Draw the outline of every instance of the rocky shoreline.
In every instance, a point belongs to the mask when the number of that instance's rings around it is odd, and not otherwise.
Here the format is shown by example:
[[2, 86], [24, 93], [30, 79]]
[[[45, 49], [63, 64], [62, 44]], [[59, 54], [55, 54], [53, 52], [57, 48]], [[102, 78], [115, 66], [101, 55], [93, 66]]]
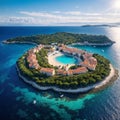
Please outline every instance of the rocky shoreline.
[[39, 85], [35, 82], [28, 80], [23, 76], [21, 74], [17, 65], [16, 66], [18, 73], [19, 76], [22, 80], [23, 78], [23, 81], [31, 85], [37, 89], [42, 90], [50, 90], [50, 89], [58, 92], [73, 93], [83, 93], [88, 92], [92, 90], [96, 90], [102, 88], [104, 86], [105, 86], [110, 82], [117, 79], [118, 75], [118, 71], [117, 73], [116, 71], [110, 63], [110, 68], [111, 70], [109, 76], [108, 76], [102, 81], [98, 83], [96, 83], [93, 85], [92, 85], [85, 87], [74, 89], [64, 89], [53, 86], [48, 86], [44, 87]]
[[[115, 42], [108, 43], [110, 42], [106, 43], [90, 43], [86, 42], [88, 43], [82, 42], [84, 43], [73, 43], [70, 45], [78, 45], [85, 46], [83, 45], [94, 46], [109, 46], [115, 43]], [[5, 40], [3, 41], [2, 42], [2, 43], [7, 44], [19, 44], [17, 43], [24, 44], [30, 44], [37, 45], [37, 43], [31, 42], [26, 42], [14, 41], [10, 42], [10, 41]]]
[[110, 42], [106, 43], [90, 43], [86, 42], [88, 43], [73, 43], [70, 45], [78, 45], [85, 46], [83, 45], [94, 46], [108, 46], [114, 44], [116, 42], [108, 43]]

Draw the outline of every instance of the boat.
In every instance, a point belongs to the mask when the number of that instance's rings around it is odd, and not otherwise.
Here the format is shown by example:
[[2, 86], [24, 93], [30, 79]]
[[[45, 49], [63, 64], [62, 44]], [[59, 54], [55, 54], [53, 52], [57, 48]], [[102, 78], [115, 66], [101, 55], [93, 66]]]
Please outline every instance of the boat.
[[33, 100], [33, 104], [36, 104], [38, 102], [35, 100]]
[[103, 48], [101, 51], [104, 52]]
[[61, 99], [64, 95], [62, 94], [60, 95]]

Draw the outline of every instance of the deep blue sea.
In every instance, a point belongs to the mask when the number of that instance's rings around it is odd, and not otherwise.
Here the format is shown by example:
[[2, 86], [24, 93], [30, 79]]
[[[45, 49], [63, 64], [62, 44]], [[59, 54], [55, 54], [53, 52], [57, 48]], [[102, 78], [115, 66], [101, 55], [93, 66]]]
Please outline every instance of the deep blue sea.
[[[75, 46], [75, 47], [86, 50], [90, 52], [98, 53], [109, 59], [114, 66], [120, 71], [120, 27], [0, 27], [0, 120], [120, 120], [120, 77], [112, 84], [108, 87], [98, 92], [94, 93], [83, 94], [79, 94], [75, 96], [71, 94], [71, 95], [64, 94], [64, 97], [60, 98], [61, 93], [56, 93], [52, 91], [39, 91], [35, 89], [29, 85], [25, 83], [18, 77], [16, 69], [16, 62], [19, 57], [30, 48], [34, 47], [34, 45], [22, 44], [2, 44], [2, 41], [11, 38], [18, 36], [23, 36], [39, 34], [48, 34], [58, 32], [86, 33], [89, 34], [102, 34], [106, 35], [111, 39], [117, 42], [113, 45], [108, 47], [103, 47], [81, 46]], [[36, 104], [34, 104], [33, 100], [36, 100]]]

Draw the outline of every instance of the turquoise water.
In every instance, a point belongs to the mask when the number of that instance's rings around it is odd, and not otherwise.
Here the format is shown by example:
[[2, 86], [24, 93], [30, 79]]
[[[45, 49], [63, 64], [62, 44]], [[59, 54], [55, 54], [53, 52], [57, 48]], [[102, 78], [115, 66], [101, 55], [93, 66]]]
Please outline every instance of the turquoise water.
[[[51, 91], [39, 91], [35, 89], [31, 86], [23, 82], [18, 76], [15, 65], [18, 58], [25, 52], [29, 49], [35, 46], [32, 45], [22, 44], [14, 44], [8, 45], [0, 43], [0, 119], [3, 120], [119, 120], [120, 118], [120, 77], [112, 84], [108, 87], [103, 90], [96, 93], [80, 94], [75, 95], [71, 94], [64, 94], [64, 98], [59, 98], [62, 93], [58, 93]], [[113, 66], [117, 68], [120, 72], [120, 35], [120, 27], [0, 27], [0, 41], [17, 36], [22, 36], [43, 33], [53, 33], [62, 31], [79, 33], [100, 34], [104, 34], [108, 36], [113, 40], [117, 42], [111, 46], [102, 47], [82, 46], [73, 46], [75, 47], [86, 50], [90, 52], [97, 53], [102, 55], [107, 58], [112, 62]], [[33, 103], [34, 100], [36, 100], [36, 104]]]
[[55, 58], [56, 60], [57, 61], [63, 64], [76, 64], [77, 63], [77, 59], [75, 59], [75, 58], [70, 56], [62, 55], [63, 56], [59, 56]]

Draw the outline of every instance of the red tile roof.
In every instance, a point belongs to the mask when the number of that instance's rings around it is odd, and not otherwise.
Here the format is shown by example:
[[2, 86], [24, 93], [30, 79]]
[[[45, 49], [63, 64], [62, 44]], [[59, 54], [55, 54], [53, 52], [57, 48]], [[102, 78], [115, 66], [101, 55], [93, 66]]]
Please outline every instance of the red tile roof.
[[41, 67], [40, 72], [53, 73], [54, 71], [54, 69], [52, 68], [42, 68]]

